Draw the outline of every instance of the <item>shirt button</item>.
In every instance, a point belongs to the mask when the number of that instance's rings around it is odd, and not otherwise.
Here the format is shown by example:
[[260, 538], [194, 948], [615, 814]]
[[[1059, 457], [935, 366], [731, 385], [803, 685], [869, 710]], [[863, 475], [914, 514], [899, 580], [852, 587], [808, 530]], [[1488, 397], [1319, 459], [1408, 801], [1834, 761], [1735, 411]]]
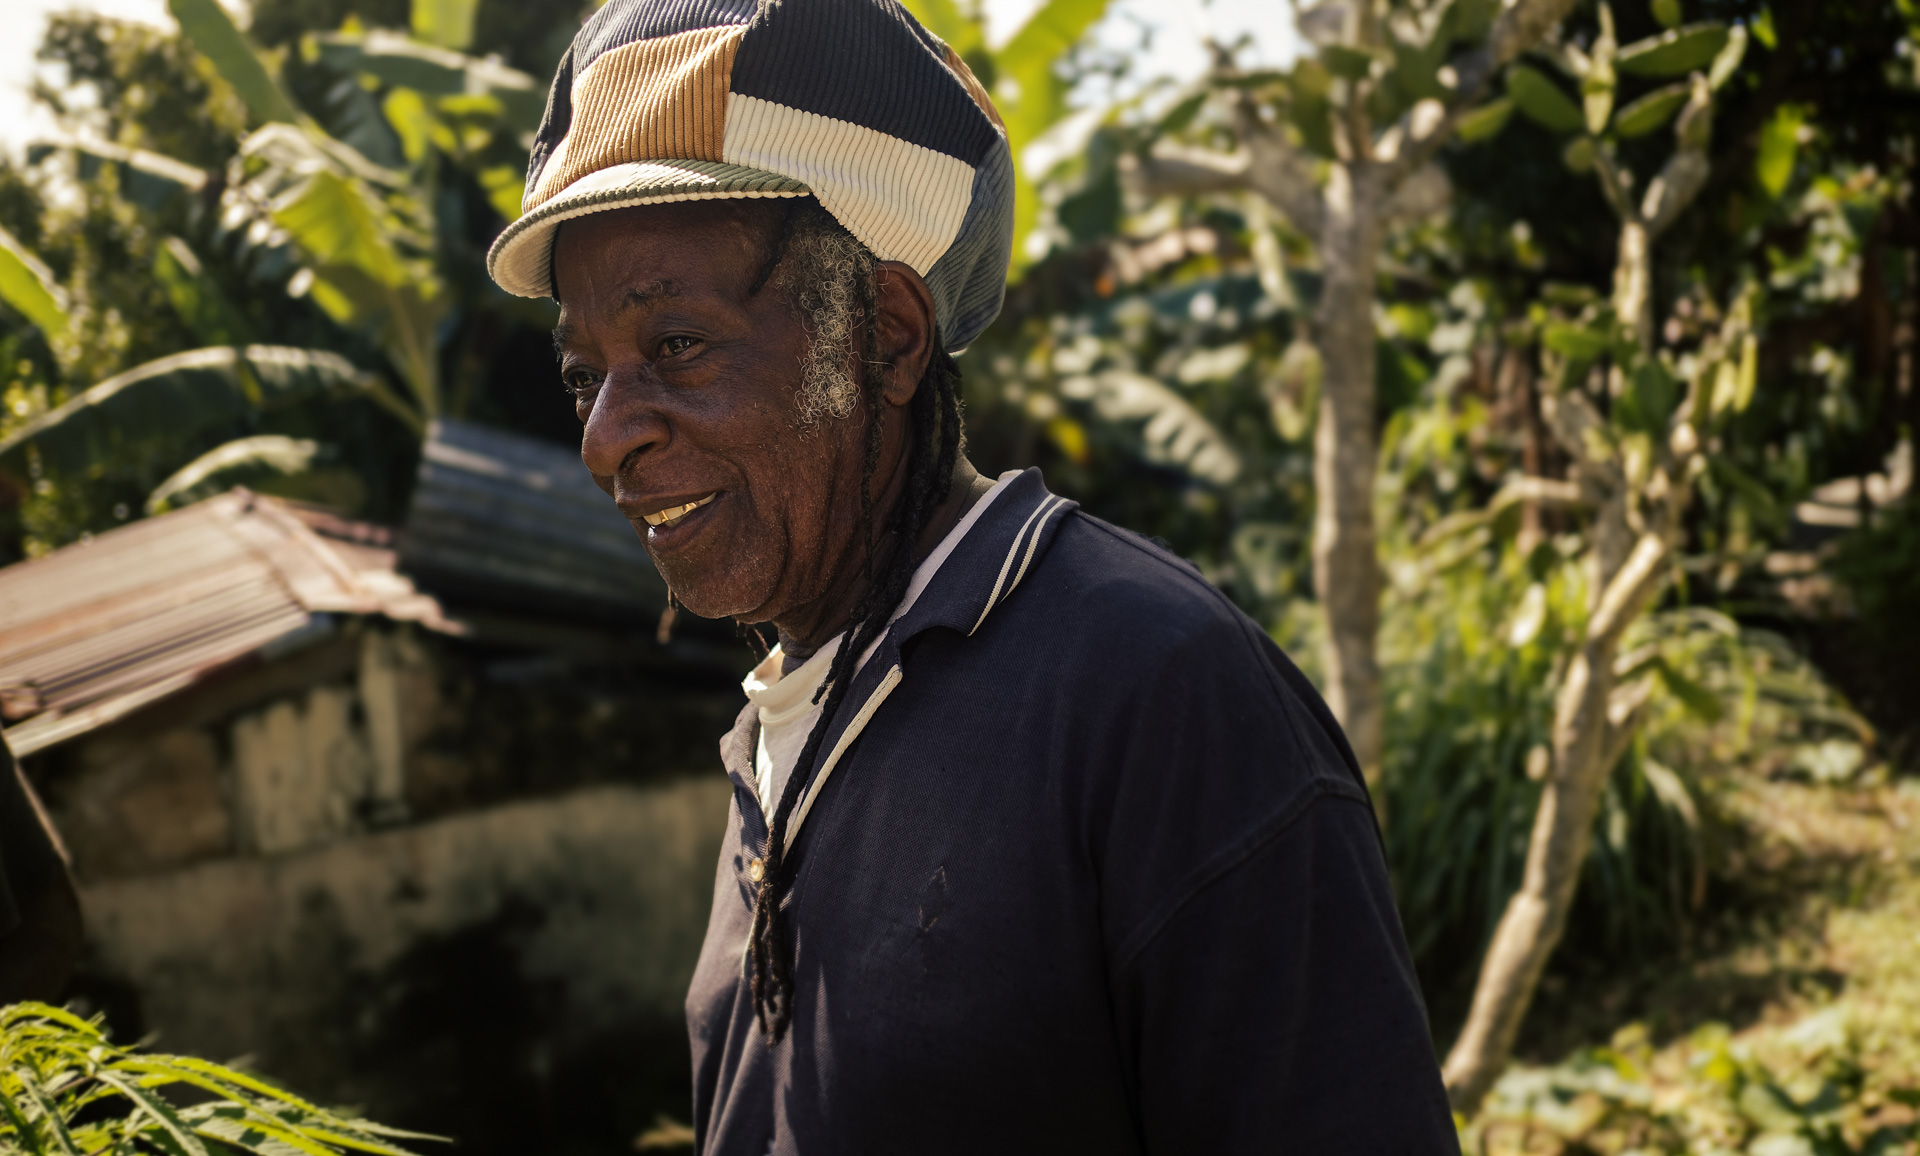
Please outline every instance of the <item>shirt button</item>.
[[751, 880], [757, 883], [764, 879], [765, 871], [765, 865], [761, 859], [756, 858], [751, 860], [748, 866], [748, 874]]

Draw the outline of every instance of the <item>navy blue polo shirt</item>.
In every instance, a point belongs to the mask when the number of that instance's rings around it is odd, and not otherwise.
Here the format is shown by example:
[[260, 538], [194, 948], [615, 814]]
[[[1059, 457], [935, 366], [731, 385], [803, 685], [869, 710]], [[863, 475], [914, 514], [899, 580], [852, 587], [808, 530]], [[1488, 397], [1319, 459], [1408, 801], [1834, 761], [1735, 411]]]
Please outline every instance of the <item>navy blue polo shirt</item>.
[[752, 705], [720, 747], [734, 790], [709, 927], [688, 1000], [699, 1151], [730, 1156], [806, 1154], [1454, 1153], [1459, 1150], [1365, 789], [1342, 733], [1311, 686], [1268, 637], [1185, 562], [1047, 492], [1038, 470], [1026, 470], [997, 497], [858, 674], [828, 733], [799, 809], [786, 925], [793, 945], [794, 1021], [781, 1043], [769, 1045], [756, 1024], [745, 970], [755, 860], [764, 855], [768, 826], [755, 790]]

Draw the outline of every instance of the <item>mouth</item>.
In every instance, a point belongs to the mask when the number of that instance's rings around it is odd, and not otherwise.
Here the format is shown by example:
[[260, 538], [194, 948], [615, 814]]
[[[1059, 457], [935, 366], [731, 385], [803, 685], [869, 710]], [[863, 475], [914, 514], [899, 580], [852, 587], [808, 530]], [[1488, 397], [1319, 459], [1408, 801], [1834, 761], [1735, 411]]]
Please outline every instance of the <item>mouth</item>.
[[713, 502], [719, 493], [715, 492], [691, 502], [666, 508], [656, 512], [643, 515], [643, 519], [650, 528], [670, 528], [677, 525], [697, 510]]

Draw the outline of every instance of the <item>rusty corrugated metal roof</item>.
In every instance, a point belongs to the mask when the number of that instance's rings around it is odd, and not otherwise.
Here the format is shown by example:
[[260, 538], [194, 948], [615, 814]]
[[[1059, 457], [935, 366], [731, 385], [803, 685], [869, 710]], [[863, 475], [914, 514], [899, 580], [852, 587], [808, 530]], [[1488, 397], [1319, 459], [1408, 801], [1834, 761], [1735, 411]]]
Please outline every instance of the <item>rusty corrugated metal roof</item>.
[[575, 450], [467, 422], [443, 420], [434, 422], [424, 450], [406, 524], [399, 537], [401, 566], [425, 587], [452, 599], [458, 597], [521, 607], [538, 606], [542, 612], [633, 619], [652, 623], [666, 606], [667, 589], [632, 526], [594, 482]]
[[378, 530], [237, 489], [170, 514], [129, 524], [37, 559], [0, 569], [0, 716], [6, 719], [5, 739], [17, 755], [29, 754], [118, 719], [312, 624], [316, 614], [378, 614], [450, 631], [439, 604], [395, 571], [395, 555]]

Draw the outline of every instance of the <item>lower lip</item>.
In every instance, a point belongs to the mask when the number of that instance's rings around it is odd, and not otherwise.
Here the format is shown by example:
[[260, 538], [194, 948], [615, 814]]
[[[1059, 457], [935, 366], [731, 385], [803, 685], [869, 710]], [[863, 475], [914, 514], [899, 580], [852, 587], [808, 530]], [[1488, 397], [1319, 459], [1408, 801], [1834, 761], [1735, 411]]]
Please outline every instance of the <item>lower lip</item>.
[[716, 495], [713, 500], [691, 512], [676, 523], [645, 527], [645, 540], [650, 549], [660, 552], [671, 552], [683, 547], [704, 528], [725, 495]]

